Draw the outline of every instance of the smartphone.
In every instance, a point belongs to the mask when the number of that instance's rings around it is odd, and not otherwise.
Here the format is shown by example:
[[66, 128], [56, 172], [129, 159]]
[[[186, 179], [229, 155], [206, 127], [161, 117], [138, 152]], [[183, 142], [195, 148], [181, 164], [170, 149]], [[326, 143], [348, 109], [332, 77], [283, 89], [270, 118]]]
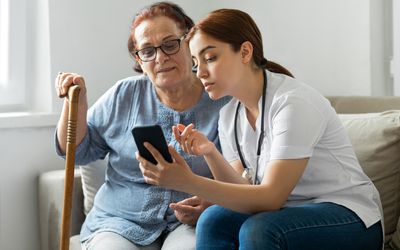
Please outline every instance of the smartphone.
[[153, 164], [157, 164], [157, 162], [150, 152], [144, 147], [143, 143], [146, 142], [150, 143], [154, 147], [159, 151], [166, 161], [172, 163], [172, 158], [168, 150], [168, 146], [162, 130], [159, 125], [151, 125], [149, 126], [137, 126], [132, 129], [132, 133], [139, 152], [141, 156]]

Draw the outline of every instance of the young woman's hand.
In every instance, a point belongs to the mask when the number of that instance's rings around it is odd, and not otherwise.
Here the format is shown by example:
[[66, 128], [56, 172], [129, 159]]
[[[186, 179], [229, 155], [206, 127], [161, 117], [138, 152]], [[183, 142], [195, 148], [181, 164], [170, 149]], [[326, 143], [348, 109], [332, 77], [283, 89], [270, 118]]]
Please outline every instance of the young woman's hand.
[[161, 186], [167, 188], [185, 192], [185, 188], [192, 183], [192, 179], [196, 176], [191, 170], [182, 156], [171, 146], [168, 147], [170, 153], [173, 160], [172, 163], [167, 162], [163, 157], [160, 152], [156, 149], [149, 143], [145, 142], [144, 145], [149, 151], [153, 156], [158, 163], [155, 165], [148, 161], [137, 153], [136, 154], [136, 159], [140, 162], [139, 166], [142, 173], [146, 182], [146, 183]]
[[209, 141], [207, 137], [197, 130], [195, 129], [193, 124], [191, 124], [186, 127], [181, 124], [176, 125], [172, 127], [174, 135], [176, 139], [180, 144], [182, 148], [186, 153], [199, 156], [206, 155], [210, 153], [215, 149], [215, 144]]

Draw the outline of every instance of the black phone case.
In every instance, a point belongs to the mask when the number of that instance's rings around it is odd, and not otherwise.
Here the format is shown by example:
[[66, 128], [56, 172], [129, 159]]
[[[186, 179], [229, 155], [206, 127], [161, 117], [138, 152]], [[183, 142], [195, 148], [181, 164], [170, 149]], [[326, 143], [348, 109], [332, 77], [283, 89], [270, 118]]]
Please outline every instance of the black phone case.
[[166, 161], [172, 163], [172, 158], [168, 150], [168, 146], [162, 130], [159, 125], [151, 125], [149, 126], [137, 126], [132, 129], [132, 133], [139, 152], [142, 157], [154, 164], [157, 164], [157, 162], [150, 152], [144, 147], [143, 143], [146, 142], [150, 143], [154, 147], [159, 151]]

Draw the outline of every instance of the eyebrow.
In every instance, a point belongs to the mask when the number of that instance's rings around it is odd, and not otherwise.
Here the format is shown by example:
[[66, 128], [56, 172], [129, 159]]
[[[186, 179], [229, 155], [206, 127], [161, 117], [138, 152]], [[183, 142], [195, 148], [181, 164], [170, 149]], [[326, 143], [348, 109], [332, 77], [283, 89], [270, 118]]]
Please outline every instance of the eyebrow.
[[[170, 38], [175, 38], [175, 35], [169, 35], [165, 37], [164, 37], [161, 42], [162, 43], [163, 43], [167, 40], [172, 39]], [[151, 45], [149, 46], [155, 46], [149, 42], [145, 42], [145, 43], [141, 45], [143, 47]]]
[[199, 55], [200, 55], [204, 54], [207, 50], [211, 49], [216, 48], [216, 46], [210, 45], [209, 45], [204, 48], [200, 50]]

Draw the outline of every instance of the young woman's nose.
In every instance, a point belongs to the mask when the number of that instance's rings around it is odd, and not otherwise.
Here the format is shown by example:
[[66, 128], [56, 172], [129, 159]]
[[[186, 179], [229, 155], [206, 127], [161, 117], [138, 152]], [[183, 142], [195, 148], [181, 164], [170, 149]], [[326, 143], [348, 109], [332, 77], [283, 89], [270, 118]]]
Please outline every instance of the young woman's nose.
[[204, 65], [200, 64], [198, 64], [197, 69], [196, 75], [199, 79], [203, 79], [207, 78], [208, 74], [206, 69]]

